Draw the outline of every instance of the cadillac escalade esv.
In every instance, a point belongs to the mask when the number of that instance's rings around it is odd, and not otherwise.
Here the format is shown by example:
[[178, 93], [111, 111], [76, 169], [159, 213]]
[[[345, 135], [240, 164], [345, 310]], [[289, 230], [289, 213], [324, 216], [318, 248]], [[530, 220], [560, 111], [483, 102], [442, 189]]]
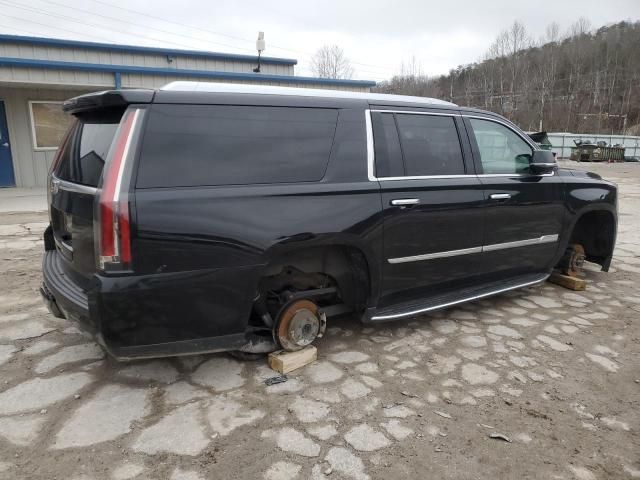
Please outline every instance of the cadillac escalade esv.
[[297, 350], [321, 336], [330, 318], [347, 313], [359, 315], [363, 322], [381, 322], [399, 319], [541, 282], [579, 246], [587, 260], [609, 269], [617, 228], [617, 187], [595, 174], [559, 169], [551, 152], [541, 150], [516, 125], [495, 114], [429, 98], [274, 87], [176, 81], [158, 90], [115, 90], [80, 96], [65, 102], [64, 109], [76, 118], [58, 152], [49, 175], [50, 224], [45, 233], [42, 294], [54, 315], [78, 321], [118, 360], [230, 350], [257, 353], [278, 349]]

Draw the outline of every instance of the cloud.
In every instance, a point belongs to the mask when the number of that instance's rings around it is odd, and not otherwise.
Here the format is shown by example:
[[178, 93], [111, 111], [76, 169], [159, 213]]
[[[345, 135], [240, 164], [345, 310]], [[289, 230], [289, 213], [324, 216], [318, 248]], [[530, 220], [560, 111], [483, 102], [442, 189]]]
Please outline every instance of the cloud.
[[583, 0], [516, 2], [512, 0], [405, 1], [287, 0], [276, 1], [192, 0], [184, 2], [177, 9], [174, 0], [133, 0], [123, 3], [112, 0], [34, 0], [4, 0], [0, 32], [99, 41], [110, 40], [117, 43], [199, 49], [237, 53], [253, 53], [257, 31], [264, 31], [267, 44], [266, 55], [298, 58], [297, 74], [310, 75], [310, 56], [323, 44], [339, 44], [353, 63], [357, 78], [380, 80], [399, 73], [401, 63], [415, 57], [426, 74], [435, 75], [480, 59], [498, 33], [516, 20], [523, 22], [532, 38], [540, 38], [548, 24], [556, 20], [564, 31], [580, 16], [586, 16], [595, 27], [625, 19], [636, 20], [640, 17], [640, 3], [636, 0], [610, 0], [604, 9], [601, 1]]

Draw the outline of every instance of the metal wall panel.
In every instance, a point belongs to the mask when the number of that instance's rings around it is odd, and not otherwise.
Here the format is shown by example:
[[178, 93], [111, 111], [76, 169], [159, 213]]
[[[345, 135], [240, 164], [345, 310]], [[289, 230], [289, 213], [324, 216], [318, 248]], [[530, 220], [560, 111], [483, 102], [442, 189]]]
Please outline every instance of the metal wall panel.
[[[103, 51], [84, 48], [64, 48], [36, 45], [29, 45], [6, 42], [0, 42], [0, 56], [5, 57], [21, 58], [113, 65], [121, 65], [147, 67], [185, 69], [195, 69], [207, 71], [225, 71], [250, 73], [257, 63], [249, 61], [236, 61], [187, 56], [165, 56], [167, 55]], [[261, 71], [268, 74], [294, 75], [294, 65], [262, 64]]]

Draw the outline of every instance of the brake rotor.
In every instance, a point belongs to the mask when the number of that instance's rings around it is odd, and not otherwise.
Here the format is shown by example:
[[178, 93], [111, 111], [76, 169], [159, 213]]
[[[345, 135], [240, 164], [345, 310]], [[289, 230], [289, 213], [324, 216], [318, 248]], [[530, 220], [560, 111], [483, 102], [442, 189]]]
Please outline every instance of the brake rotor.
[[317, 338], [322, 336], [326, 323], [326, 319], [324, 314], [320, 313], [317, 305], [309, 300], [301, 299], [292, 301], [283, 307], [278, 317], [274, 331], [274, 338], [284, 350], [291, 351], [299, 350], [310, 344]]

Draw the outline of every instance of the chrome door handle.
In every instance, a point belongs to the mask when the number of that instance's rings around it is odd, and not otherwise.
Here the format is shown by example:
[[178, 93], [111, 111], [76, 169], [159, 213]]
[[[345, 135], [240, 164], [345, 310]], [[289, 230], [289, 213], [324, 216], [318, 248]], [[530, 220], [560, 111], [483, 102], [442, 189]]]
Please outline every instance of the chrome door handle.
[[401, 199], [394, 199], [390, 201], [390, 204], [394, 206], [400, 206], [415, 205], [420, 203], [420, 200], [416, 198], [405, 198]]
[[3, 143], [1, 146], [6, 147], [10, 146], [9, 145], [8, 142]]
[[507, 193], [495, 193], [497, 194], [492, 194], [488, 197], [493, 200], [509, 199], [511, 198], [511, 194]]

